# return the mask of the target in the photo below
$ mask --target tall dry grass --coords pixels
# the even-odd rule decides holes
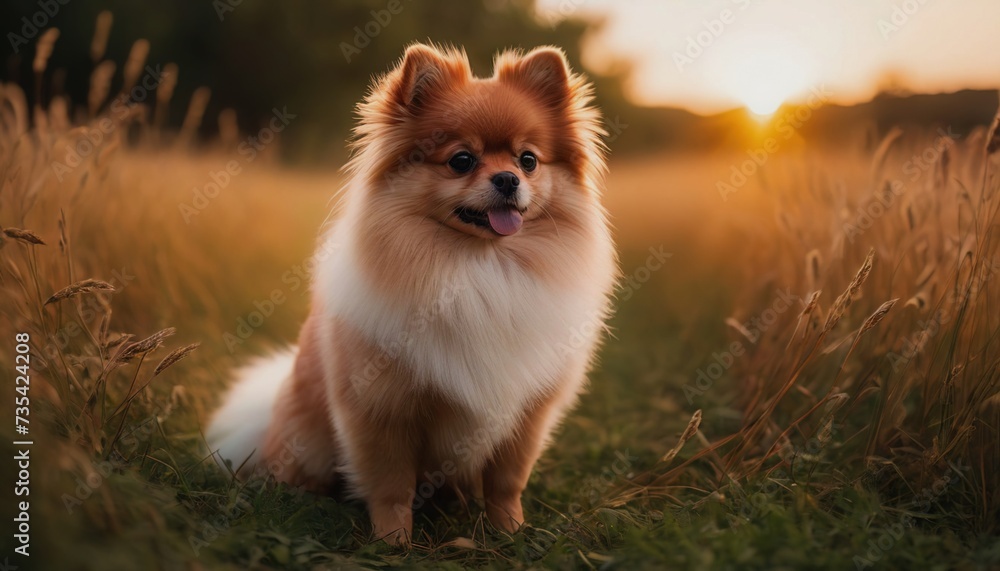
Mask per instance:
[[[735,434],[708,445],[682,465],[646,474],[642,487],[624,491],[623,500],[667,491],[693,462],[704,461],[715,471],[715,486],[726,487],[781,473],[781,486],[804,485],[817,497],[844,486],[873,491],[890,508],[929,521],[944,519],[982,532],[995,531],[1000,517],[1000,230],[1000,148],[997,122],[960,140],[938,134],[907,135],[894,130],[883,141],[863,171],[826,175],[806,164],[766,170],[765,201],[772,215],[759,217],[741,266],[745,272],[742,310],[731,320],[733,339],[747,347],[747,355],[734,358],[730,374],[738,384],[743,425]],[[768,317],[776,291],[787,288],[799,295],[800,305]],[[751,316],[774,321],[752,333],[741,325]],[[825,480],[809,481],[817,468],[826,473]]]
[[[655,497],[676,501],[680,488],[691,486],[713,493],[695,505],[753,493],[746,486],[765,479],[788,491],[797,488],[815,503],[846,487],[875,492],[886,509],[931,523],[944,520],[953,527],[994,533],[1000,520],[1000,155],[1000,113],[994,123],[957,139],[945,129],[923,133],[889,132],[866,162],[825,163],[823,154],[807,153],[773,158],[759,176],[760,194],[744,188],[740,212],[717,212],[715,223],[727,246],[711,255],[742,272],[740,310],[725,322],[744,353],[733,356],[726,374],[736,383],[735,397],[743,420],[737,430],[712,442],[699,430],[706,414],[697,410],[675,446],[654,467],[619,487],[609,507]],[[786,311],[774,311],[781,290],[794,292],[799,304]],[[699,440],[698,450],[681,462],[673,462],[687,441]],[[707,467],[709,477],[691,467]],[[756,332],[744,325],[756,321]]]
[[[128,90],[139,82],[150,46],[138,40],[123,68],[102,59],[111,17],[101,14],[92,49],[91,88],[85,103],[63,97],[43,98],[48,56],[57,48],[58,31],[43,34],[34,67],[37,104],[30,106],[21,86],[0,83],[0,321],[0,338],[11,341],[0,357],[6,372],[13,371],[12,350],[15,333],[31,334],[30,435],[38,444],[32,472],[32,517],[50,524],[36,526],[36,542],[74,559],[83,546],[45,539],[75,526],[81,538],[94,530],[113,532],[143,523],[159,508],[142,507],[156,485],[168,482],[187,490],[186,477],[200,453],[199,421],[214,400],[203,395],[221,393],[226,371],[250,354],[228,353],[220,337],[257,299],[266,298],[289,266],[288,250],[301,251],[300,263],[312,249],[311,231],[284,241],[273,239],[294,220],[318,226],[334,180],[303,180],[250,163],[198,216],[186,222],[178,205],[192,203],[193,189],[202,188],[235,156],[235,147],[199,143],[197,156],[189,143],[165,128],[178,70],[169,63],[158,89],[137,101]],[[275,205],[274,190],[288,184],[303,190],[296,205]],[[88,501],[78,482],[102,482],[120,476],[119,488],[97,484],[90,493],[102,499]],[[197,129],[207,92],[199,92],[186,124]],[[214,356],[194,370],[185,366],[206,351]],[[297,321],[294,311],[285,310],[273,323]],[[294,298],[287,306],[305,305]]]
[[[0,282],[3,318],[0,333],[6,340],[27,332],[31,339],[30,386],[32,435],[51,446],[42,458],[58,460],[59,468],[86,476],[93,471],[94,459],[131,461],[137,450],[123,451],[120,445],[139,407],[148,415],[153,409],[147,387],[167,369],[195,350],[197,343],[178,348],[161,360],[155,354],[170,341],[174,328],[153,326],[152,320],[135,319],[143,305],[134,294],[130,305],[112,304],[112,299],[132,287],[136,275],[150,276],[148,266],[124,263],[125,253],[136,244],[119,233],[142,230],[111,201],[124,196],[120,174],[113,166],[126,140],[132,121],[144,115],[141,103],[130,102],[130,111],[122,117],[107,110],[111,81],[110,66],[98,63],[94,70],[88,108],[93,117],[82,126],[72,127],[70,102],[61,96],[29,110],[24,92],[15,84],[0,84],[0,222],[2,228]],[[41,38],[33,67],[39,91],[59,31],[50,28]],[[138,41],[128,68],[132,74],[143,65],[149,48]],[[69,148],[85,148],[78,163],[65,161]],[[94,131],[102,133],[98,143],[77,147],[77,141],[94,141]],[[94,41],[95,64],[103,52],[103,43]],[[162,287],[179,287],[171,283],[164,273]],[[38,480],[49,483],[56,477],[44,476]],[[98,19],[109,25],[107,16]]]

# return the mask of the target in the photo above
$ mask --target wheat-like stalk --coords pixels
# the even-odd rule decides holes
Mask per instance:
[[[893,129],[883,138],[875,152],[872,164],[872,170],[871,179],[877,183],[879,181],[890,151],[898,139],[903,135],[903,131],[898,127],[893,127]]]
[[[211,95],[211,90],[206,87],[199,87],[192,93],[187,112],[184,118],[178,139],[178,144],[184,146],[193,141],[198,128],[201,123]]]
[[[18,140],[28,131],[29,125],[29,118],[27,100],[25,93],[18,85],[11,83],[0,84],[0,102],[6,102],[9,109],[5,109],[0,118],[4,119],[4,129],[9,130],[12,139]],[[0,140],[0,145],[6,141]]]
[[[68,98],[64,96],[54,96],[49,105],[49,122],[52,129],[57,132],[67,131],[71,127],[72,123],[70,117],[70,104]]]
[[[818,304],[818,300],[822,293],[821,289],[812,293],[808,299],[803,309],[800,314],[800,317],[805,317],[810,315],[815,309]]]
[[[49,28],[40,36],[36,46],[35,56],[33,62],[32,68],[35,74],[39,76],[44,73],[47,67],[48,60],[53,52],[55,43],[59,36],[59,30],[55,28]]]
[[[108,291],[115,292],[114,286],[106,282],[94,279],[86,279],[70,285],[58,291],[47,299],[43,305],[47,305],[82,294],[100,291]]]
[[[131,343],[123,348],[115,358],[115,363],[125,363],[136,357],[150,352],[160,347],[165,339],[176,332],[175,328],[170,327],[157,332],[143,340]]]
[[[837,298],[828,315],[823,332],[826,333],[832,330],[843,316],[853,299],[857,294],[868,277],[872,269],[874,257],[874,249],[870,249],[868,255],[854,278],[845,291]]]
[[[226,108],[221,111],[218,117],[219,137],[222,148],[228,151],[234,149],[238,145],[239,139],[239,129],[236,111],[231,108]]]
[[[807,282],[810,290],[814,290],[818,289],[821,282],[822,275],[821,273],[822,255],[818,249],[813,249],[807,254],[806,259]]]
[[[162,131],[166,126],[168,115],[170,101],[172,98],[178,81],[179,69],[175,63],[169,63],[164,66],[160,82],[157,86],[156,93],[156,105],[154,115],[154,123],[158,131]]]
[[[90,50],[91,61],[95,64],[101,60],[105,53],[109,36],[113,21],[113,14],[106,10],[99,13],[96,19],[95,30],[91,43]]]
[[[144,39],[139,39],[133,43],[132,47],[123,69],[124,82],[122,88],[122,93],[127,93],[137,83],[149,53],[150,47],[148,40]]]
[[[951,138],[947,138],[939,160],[936,164],[937,171],[939,175],[938,183],[941,189],[947,188],[949,180],[951,160],[951,149],[954,143]]]
[[[154,377],[170,366],[183,359],[200,346],[200,343],[195,343],[179,348],[173,351],[164,358],[155,368],[153,374]]]
[[[872,329],[880,323],[891,309],[899,300],[897,297],[884,303],[870,316],[866,319],[859,333],[862,334]]]
[[[106,351],[112,349],[129,341],[135,337],[133,334],[122,334],[115,338],[116,339],[111,339],[105,342],[104,348]]]
[[[160,82],[157,86],[156,97],[158,103],[164,104],[168,104],[172,97],[178,81],[179,73],[179,69],[176,63],[171,62],[166,64],[163,69]]]
[[[116,69],[116,64],[111,61],[103,61],[94,68],[90,78],[88,97],[88,107],[91,117],[96,116],[98,111],[110,92],[110,85]]]
[[[681,450],[688,440],[696,434],[700,426],[702,419],[702,411],[699,409],[694,412],[687,426],[681,435],[677,444],[660,459],[660,462],[670,462]]]
[[[8,237],[19,241],[25,243],[33,245],[45,245],[46,243],[35,233],[29,230],[14,228],[3,228],[3,234]]]

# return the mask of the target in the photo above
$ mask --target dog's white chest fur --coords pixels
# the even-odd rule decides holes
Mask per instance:
[[[348,234],[340,228],[327,238],[338,245],[334,254],[322,264],[316,286],[323,290],[329,313],[350,323],[394,358],[402,359],[415,374],[414,383],[428,384],[467,410],[469,416],[498,436],[509,434],[531,401],[557,385],[568,370],[582,371],[600,334],[606,300],[604,284],[586,283],[572,291],[557,291],[492,249],[421,277],[411,297],[391,300],[377,293],[358,266]]]

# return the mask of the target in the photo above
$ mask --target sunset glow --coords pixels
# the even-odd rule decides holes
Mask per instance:
[[[798,96],[809,88],[811,81],[808,64],[799,51],[790,46],[761,46],[755,51],[747,54],[741,63],[717,67],[713,76],[720,92],[727,94],[758,116],[768,116],[774,113],[783,103]]]
[[[992,89],[1000,88],[1000,78],[993,71],[1000,69],[1000,38],[993,29],[1000,18],[1000,3],[990,0],[957,0],[947,3],[924,0],[875,0],[845,4],[820,1],[768,2],[761,0],[633,0],[627,3],[610,0],[538,0],[542,18],[583,17],[601,18],[605,23],[601,31],[592,37],[583,59],[593,69],[609,69],[623,61],[633,69],[628,94],[640,104],[676,106],[707,114],[743,106],[765,114],[819,86],[832,92],[834,103],[851,104],[869,100],[891,78],[914,92],[947,92],[965,88]]]

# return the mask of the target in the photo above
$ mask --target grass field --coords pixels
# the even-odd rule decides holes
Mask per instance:
[[[334,173],[291,171],[262,159],[248,162],[217,150],[199,153],[120,144],[127,126],[117,126],[76,166],[69,166],[65,149],[87,136],[87,129],[27,128],[16,93],[4,87],[0,144],[0,269],[4,386],[14,391],[15,334],[31,335],[31,559],[9,558],[22,569],[305,569],[427,566],[437,568],[903,568],[988,569],[1000,567],[1000,340],[997,160],[987,156],[985,130],[955,142],[920,133],[892,134],[876,147],[823,152],[800,144],[771,157],[740,185],[731,180],[748,155],[672,155],[612,160],[607,199],[616,225],[624,275],[612,331],[586,394],[536,468],[524,498],[529,527],[511,537],[491,529],[477,510],[442,501],[419,512],[412,551],[371,543],[364,506],[259,482],[235,482],[208,458],[201,433],[233,367],[276,345],[293,341],[305,313],[312,246],[339,180]],[[664,265],[649,263],[650,250],[671,254]],[[3,462],[4,482],[16,479],[13,463]],[[239,174],[221,175],[230,160],[240,161]],[[5,532],[1,557],[18,545]],[[12,405],[0,410],[9,435]],[[17,515],[5,499],[4,522]]]

